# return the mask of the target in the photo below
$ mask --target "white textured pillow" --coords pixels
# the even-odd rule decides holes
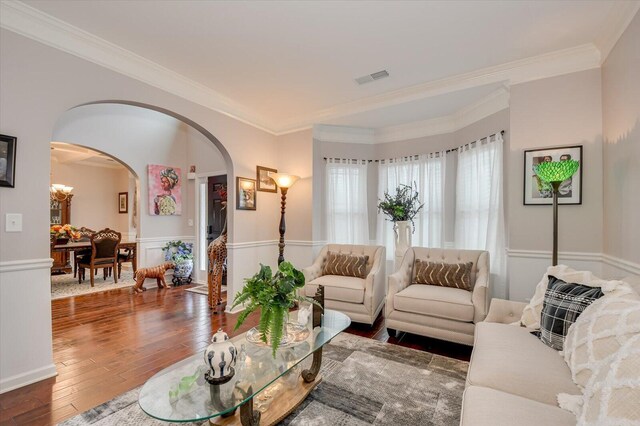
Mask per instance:
[[[598,372],[591,377],[584,391],[583,404],[578,420],[578,426],[640,425],[640,333],[636,333],[633,337],[629,338],[614,355],[611,360],[611,364],[605,368],[600,368]]]
[[[549,274],[557,278],[568,283],[573,283],[580,284],[592,287],[601,287],[604,294],[613,290],[623,283],[622,281],[606,281],[597,277],[590,271],[577,271],[565,265],[558,265],[549,267],[536,287],[534,295],[529,303],[524,309],[521,318],[521,324],[528,328],[536,330],[540,328],[540,321],[544,298],[545,293],[549,282]]]
[[[571,371],[574,382],[581,387],[585,387],[592,375],[602,368],[606,368],[615,354],[627,340],[640,332],[640,297],[625,285],[605,295],[588,306],[569,329],[564,342],[563,356]]]

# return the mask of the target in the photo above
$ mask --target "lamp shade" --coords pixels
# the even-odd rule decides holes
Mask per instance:
[[[279,187],[284,188],[289,188],[301,177],[297,176],[284,173],[269,173],[269,177],[271,177]]]
[[[578,170],[580,163],[576,160],[563,160],[559,161],[543,162],[535,166],[534,171],[544,182],[562,182],[570,178]]]

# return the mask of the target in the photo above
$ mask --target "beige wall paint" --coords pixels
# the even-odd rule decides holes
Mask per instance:
[[[510,98],[510,148],[507,153],[508,169],[505,180],[508,184],[507,203],[507,214],[509,238],[509,248],[513,250],[552,250],[552,206],[523,206],[523,156],[526,149],[573,145],[583,145],[583,178],[582,205],[568,205],[559,207],[559,251],[602,253],[602,204],[603,200],[602,171],[602,121],[600,68],[512,86]]]
[[[604,137],[604,253],[609,255],[640,264],[640,34],[640,14],[637,14],[608,57],[602,68],[603,131]]]
[[[128,183],[129,173],[123,166],[117,169],[77,164],[62,164],[54,161],[51,165],[52,169],[52,183],[61,183],[74,187],[71,208],[71,224],[77,227],[84,226],[94,230],[98,230],[108,227],[124,234],[129,233],[128,220],[128,214],[118,214],[118,192],[128,192]]]

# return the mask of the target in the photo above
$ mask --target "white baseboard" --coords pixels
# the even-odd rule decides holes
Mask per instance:
[[[0,394],[40,381],[57,375],[55,364],[51,364],[51,365],[17,375],[11,377],[0,379]]]

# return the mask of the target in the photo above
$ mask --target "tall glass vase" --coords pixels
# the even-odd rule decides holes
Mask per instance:
[[[394,222],[395,244],[395,250],[394,254],[395,264],[395,270],[398,270],[402,262],[402,260],[407,249],[411,247],[412,230],[411,221],[398,221]]]

